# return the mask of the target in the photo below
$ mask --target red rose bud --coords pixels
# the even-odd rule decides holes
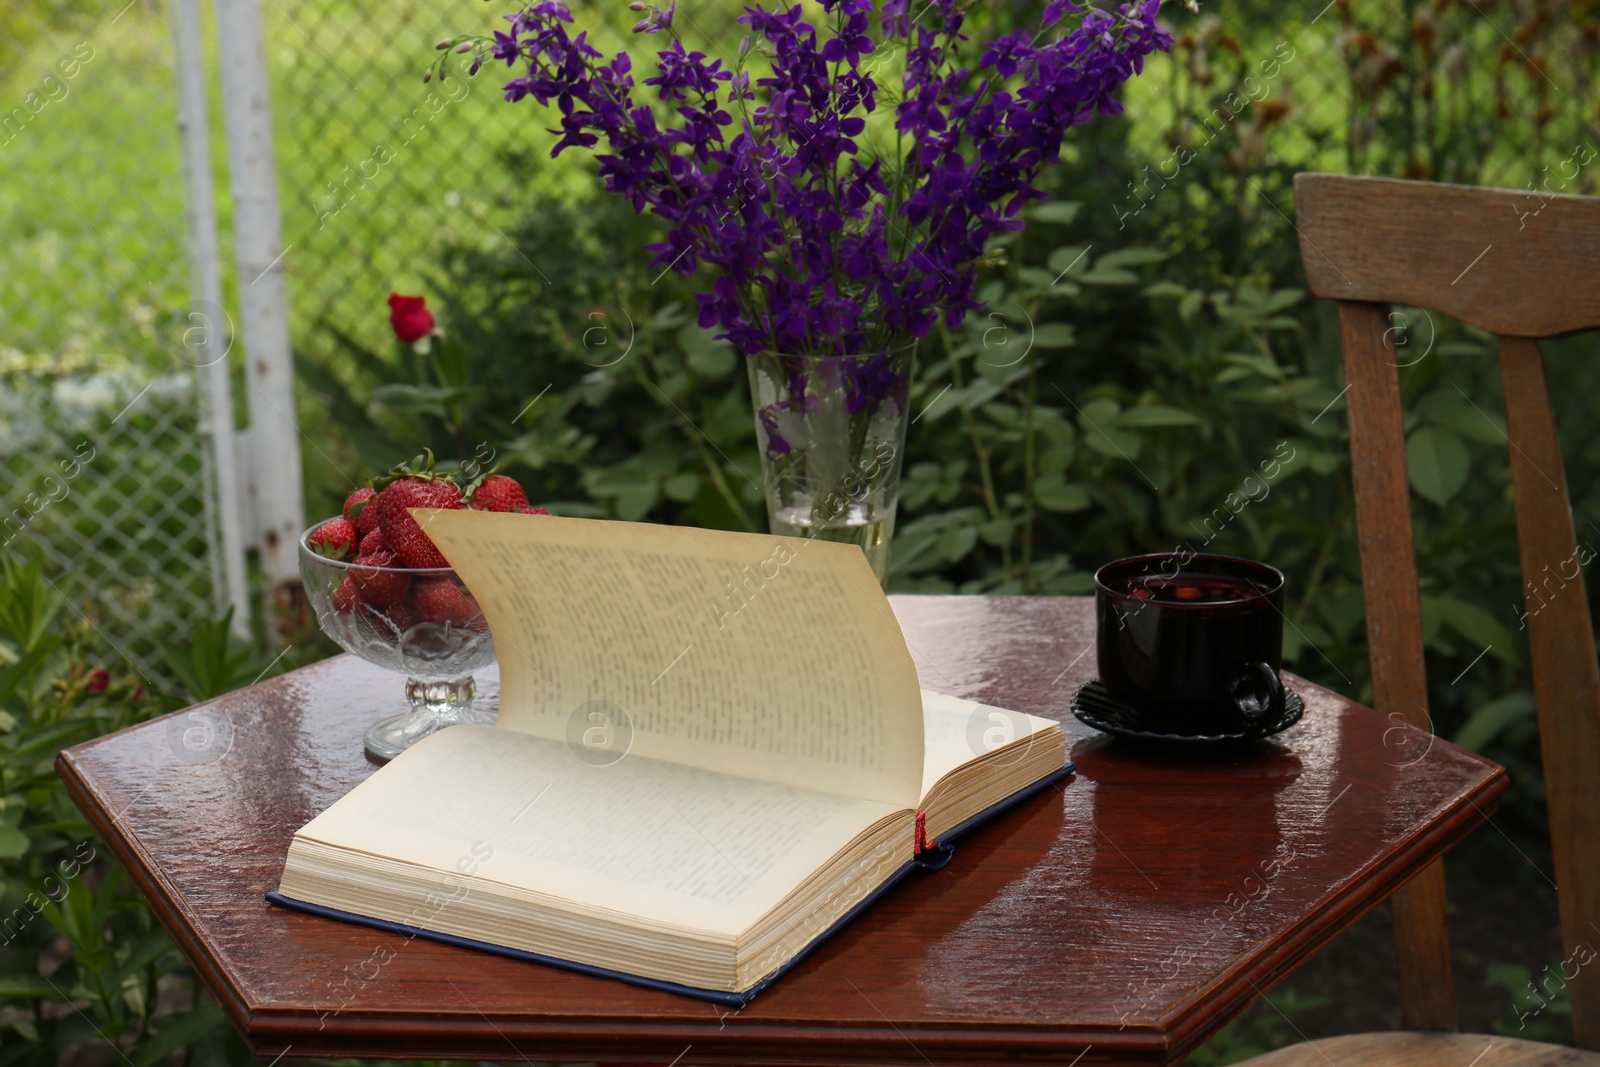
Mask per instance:
[[[435,318],[426,306],[425,298],[420,296],[410,297],[392,292],[387,300],[391,309],[390,324],[397,338],[404,343],[413,343],[432,333],[435,327]]]
[[[102,668],[92,671],[88,678],[87,691],[96,694],[103,692],[107,689],[111,681],[111,672],[107,669]]]

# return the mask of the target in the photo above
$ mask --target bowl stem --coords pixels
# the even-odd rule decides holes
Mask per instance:
[[[409,677],[406,684],[406,693],[411,706],[410,710],[378,721],[365,734],[365,749],[373,758],[390,760],[423,738],[443,728],[461,723],[492,725],[496,719],[493,713],[474,707],[475,683],[471,674],[451,678],[429,678]]]

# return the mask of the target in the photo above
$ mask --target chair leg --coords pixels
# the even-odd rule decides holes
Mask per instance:
[[[1565,950],[1559,973],[1546,976],[1569,987],[1574,1041],[1579,1047],[1600,1050],[1600,969],[1592,966],[1600,940],[1600,856],[1594,844],[1600,837],[1600,785],[1595,778],[1600,762],[1600,679],[1582,568],[1595,553],[1586,541],[1580,550],[1540,350],[1533,340],[1502,337],[1500,354],[1506,401],[1512,479],[1527,601],[1525,607],[1551,831],[1553,857]]]
[[[1453,991],[1443,861],[1434,862],[1392,897],[1401,1007],[1401,1028],[1407,1030],[1454,1031],[1458,1026],[1457,1009]],[[1436,979],[1441,974],[1446,978],[1442,983]]]
[[[1387,717],[1401,719],[1421,729],[1432,729],[1427,714],[1427,689],[1400,393],[1386,305],[1341,301],[1339,311],[1349,397],[1347,415],[1374,699],[1373,706]],[[1457,1024],[1445,905],[1443,869],[1435,862],[1393,898],[1403,1026],[1419,1030],[1454,1030]]]

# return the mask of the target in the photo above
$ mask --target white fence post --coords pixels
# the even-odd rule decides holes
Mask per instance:
[[[221,563],[212,573],[220,576],[219,599],[232,609],[232,629],[239,637],[250,637],[251,611],[245,572],[245,529],[240,506],[243,491],[235,456],[233,407],[228,356],[235,332],[223,305],[212,167],[198,0],[175,0],[170,13],[178,97],[178,123],[182,139],[187,242],[192,300],[186,316],[182,358],[194,366],[199,394],[200,422],[212,484],[205,489],[217,505],[219,539],[209,549]]]
[[[282,261],[289,249],[282,246],[275,160],[260,0],[215,0],[231,188],[233,193],[235,239],[250,418],[247,483],[252,500],[269,612],[292,627],[304,603],[299,577],[297,539],[304,526],[301,460]]]

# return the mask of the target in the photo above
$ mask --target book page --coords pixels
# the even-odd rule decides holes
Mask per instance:
[[[415,509],[414,514],[475,595],[492,629],[501,670],[500,727],[567,743],[580,761],[602,764],[626,753],[907,807],[919,802],[923,772],[923,715],[915,668],[887,599],[858,547],[819,541],[614,521]]]
[[[1048,719],[922,689],[924,713],[926,754],[922,793],[925,798],[940,780],[959,767],[1023,737],[1058,726]]]
[[[563,743],[488,727],[460,725],[426,737],[297,832],[297,837],[447,872],[471,871],[474,876],[574,903],[582,910],[616,912],[657,924],[738,936],[866,828],[899,810],[893,806],[732,776],[632,755],[609,766],[593,766],[573,759]],[[285,892],[293,896],[292,865],[285,875]]]

